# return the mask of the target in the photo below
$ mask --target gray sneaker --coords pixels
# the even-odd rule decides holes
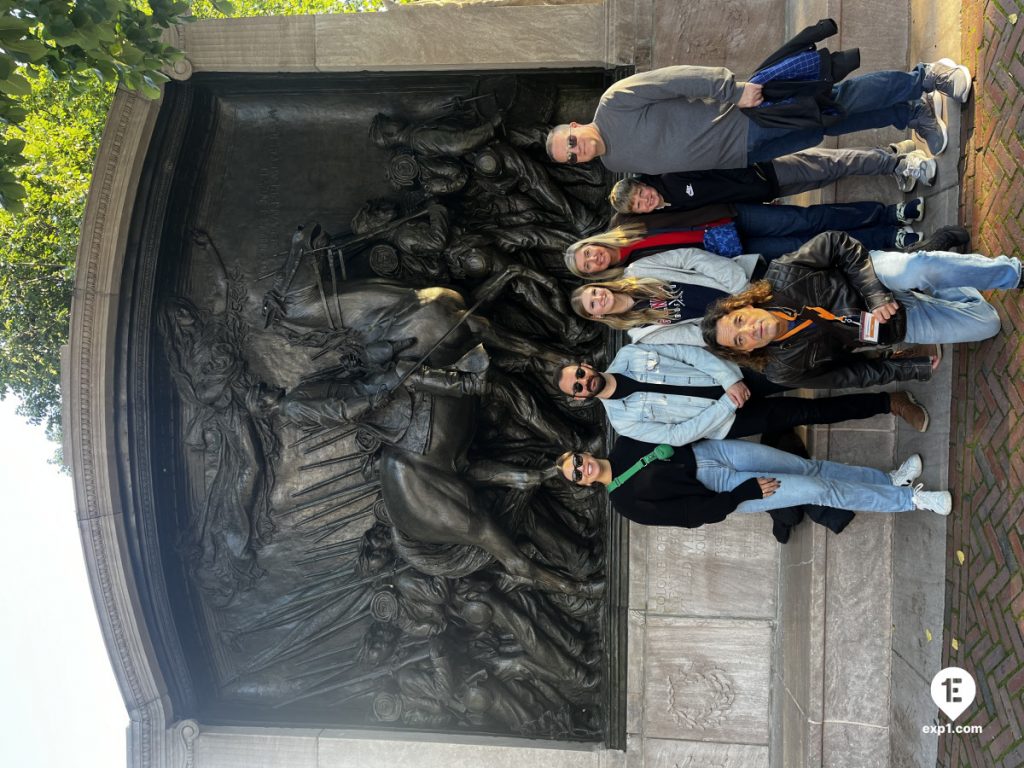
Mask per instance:
[[[913,190],[917,182],[917,178],[904,175],[899,172],[899,161],[904,156],[916,150],[918,145],[912,140],[906,139],[895,143],[888,144],[885,148],[890,155],[896,156],[897,160],[897,167],[893,172],[898,189],[902,192],[909,192]]]
[[[905,139],[898,142],[889,144],[887,148],[890,153],[899,156],[905,155],[917,150],[917,145],[913,140]]]
[[[928,186],[933,184],[937,171],[937,162],[921,150],[914,150],[899,157],[894,174],[897,180],[897,184],[901,191],[910,192],[918,180]]]
[[[917,181],[916,177],[894,174],[894,179],[896,183],[898,190],[903,193],[909,193],[913,191],[916,185]]]
[[[970,253],[970,233],[961,226],[942,226],[926,239],[917,244],[917,250],[936,251],[953,251],[964,253]]]
[[[926,143],[932,155],[939,155],[945,150],[948,140],[947,127],[941,116],[942,108],[940,95],[933,93],[924,96],[913,105],[909,125],[921,140]]]
[[[925,92],[936,92],[946,95],[962,104],[967,102],[972,86],[972,79],[970,71],[965,65],[959,64],[948,58],[944,58],[926,65],[922,87]]]

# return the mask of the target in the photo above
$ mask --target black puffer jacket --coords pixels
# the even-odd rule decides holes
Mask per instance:
[[[894,300],[893,295],[877,278],[866,247],[844,232],[831,231],[817,235],[797,251],[780,257],[770,264],[765,277],[773,286],[772,306],[801,311],[808,306],[823,307],[836,315],[856,316],[862,311],[871,311]],[[822,321],[786,340],[769,346],[770,362],[763,373],[777,384],[815,388],[865,387],[903,380],[927,380],[932,376],[928,358],[897,360],[872,359],[853,350],[867,346],[859,341],[857,327],[836,322]],[[906,311],[901,307],[892,319],[881,326],[880,344],[892,344],[902,341],[906,330]]]

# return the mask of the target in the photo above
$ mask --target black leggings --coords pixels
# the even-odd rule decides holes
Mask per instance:
[[[735,420],[726,437],[737,438],[785,429],[800,425],[836,423],[852,419],[861,419],[890,412],[890,399],[888,393],[870,393],[817,398],[781,397],[765,399],[752,396],[736,413]]]

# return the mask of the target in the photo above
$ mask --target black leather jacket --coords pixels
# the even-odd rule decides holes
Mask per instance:
[[[800,311],[807,306],[823,307],[836,315],[857,315],[861,311],[871,311],[894,300],[893,295],[877,278],[866,247],[844,232],[831,231],[817,235],[797,251],[780,257],[770,264],[765,277],[773,286],[772,306]],[[822,321],[784,341],[768,346],[770,361],[764,372],[771,381],[784,385],[817,388],[865,387],[903,380],[927,380],[932,376],[928,357],[897,360],[875,359],[853,351],[866,345],[858,340],[858,327],[835,322]],[[905,310],[901,307],[892,319],[881,326],[880,344],[893,344],[903,340],[906,327]]]

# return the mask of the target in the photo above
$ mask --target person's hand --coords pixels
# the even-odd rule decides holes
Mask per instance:
[[[729,387],[725,392],[737,408],[741,408],[750,396],[750,390],[743,381],[739,381]]]
[[[742,95],[737,105],[741,108],[746,108],[757,107],[763,103],[762,85],[748,82],[744,86]]]
[[[879,307],[872,311],[872,314],[879,323],[885,323],[895,315],[899,308],[899,304],[895,301],[879,306]]]
[[[777,479],[764,477],[758,477],[757,481],[760,487],[762,493],[762,497],[765,498],[772,496],[780,486],[782,484]]]

